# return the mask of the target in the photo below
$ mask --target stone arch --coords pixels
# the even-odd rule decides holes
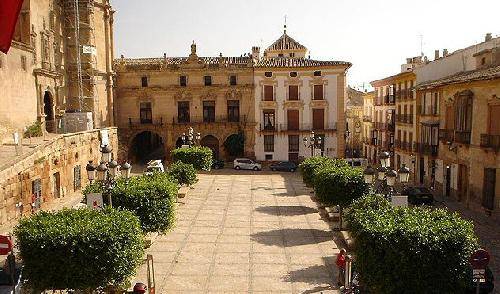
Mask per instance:
[[[232,158],[236,157],[240,157],[244,156],[244,151],[245,141],[244,143],[245,138],[243,132],[238,132],[240,133],[234,133],[230,134],[225,138],[224,143],[224,148],[227,155],[227,156]],[[229,148],[233,148],[235,142],[240,142],[238,148],[237,148],[233,150],[229,150]]]
[[[156,132],[147,130],[138,132],[133,135],[129,143],[128,155],[128,159],[133,163],[146,163],[150,160],[158,159],[165,160],[166,156],[166,150],[164,138],[160,134]]]
[[[203,137],[200,142],[200,145],[203,146],[207,147],[211,149],[213,153],[213,158],[215,159],[219,159],[219,148],[220,144],[218,138],[212,135],[207,135]]]

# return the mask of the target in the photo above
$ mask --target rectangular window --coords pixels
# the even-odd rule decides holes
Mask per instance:
[[[322,100],[324,99],[323,90],[323,85],[314,85],[313,101],[314,100]]]
[[[299,135],[289,135],[288,138],[289,148],[289,152],[299,152]]]
[[[239,105],[239,100],[229,100],[227,101],[228,115],[228,121],[231,122],[239,122],[240,118]]]
[[[268,161],[274,160],[273,159],[273,155],[271,154],[266,154],[265,156],[265,160]]]
[[[181,123],[189,123],[190,121],[190,112],[189,101],[180,101],[182,102],[178,102],[178,122]]]
[[[287,116],[288,130],[299,130],[299,110],[292,109],[288,109],[290,110],[287,110]]]
[[[215,122],[215,101],[203,101],[203,121],[206,122]]]
[[[298,85],[290,85],[289,88],[289,100],[299,100],[299,89]]]
[[[275,128],[275,111],[273,110],[263,110],[264,122],[264,129],[267,130],[274,130]]]
[[[313,129],[316,130],[323,130],[324,128],[324,109],[313,109]]]
[[[141,78],[141,83],[142,87],[148,87],[148,77],[144,76],[142,77]]]
[[[264,100],[267,101],[273,101],[274,99],[274,87],[271,85],[265,85],[264,88]]]
[[[274,152],[274,135],[264,135],[264,152]]]
[[[140,120],[141,124],[148,124],[152,123],[152,109],[151,102],[141,102],[140,105]]]
[[[490,105],[489,108],[489,130],[488,130],[490,135],[500,135],[500,124],[497,120],[500,116],[500,105]]]
[[[237,85],[237,79],[236,75],[231,75],[230,78],[230,85],[234,86]]]
[[[82,166],[78,165],[74,167],[74,191],[76,191],[80,189],[81,187],[81,167]]]
[[[184,75],[179,77],[179,82],[180,86],[185,87],[187,86],[187,76]]]
[[[314,76],[321,76],[322,75],[321,71],[314,71]]]
[[[212,84],[212,76],[204,76],[204,82],[205,86],[211,86]]]

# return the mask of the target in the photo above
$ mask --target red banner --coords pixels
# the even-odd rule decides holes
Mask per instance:
[[[0,0],[0,51],[6,53],[7,53],[11,45],[12,40],[17,20],[22,6],[23,0]]]

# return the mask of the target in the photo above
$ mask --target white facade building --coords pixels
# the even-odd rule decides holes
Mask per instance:
[[[340,157],[344,156],[345,142],[344,136],[345,126],[344,104],[346,96],[346,71],[352,65],[348,62],[336,61],[319,61],[306,58],[307,48],[297,42],[287,35],[286,31],[275,43],[265,50],[261,59],[258,48],[253,48],[253,54],[256,64],[254,69],[256,134],[255,143],[255,154],[257,160],[275,161],[297,161],[315,154],[322,154],[329,157]],[[312,130],[317,138],[321,137],[321,144],[316,145],[316,149],[305,147],[304,138],[310,137]]]

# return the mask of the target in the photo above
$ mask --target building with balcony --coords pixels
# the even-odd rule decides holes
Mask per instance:
[[[447,197],[452,197],[463,203],[469,208],[491,212],[498,212],[500,205],[500,159],[499,155],[500,147],[500,124],[498,120],[500,116],[500,47],[494,47],[490,49],[484,49],[470,55],[475,59],[475,68],[471,70],[461,71],[436,80],[426,81],[416,86],[425,107],[421,107],[421,114],[431,120],[421,123],[420,131],[421,135],[425,140],[420,142],[421,154],[438,157],[434,166],[435,172],[435,188]],[[487,38],[485,42],[492,41]]]
[[[383,151],[389,151],[392,157],[391,163],[397,168],[404,163],[410,167],[413,162],[413,148],[415,140],[415,98],[414,87],[416,79],[414,69],[422,65],[422,61],[420,57],[415,57],[411,58],[407,58],[406,63],[401,65],[401,72],[395,75],[379,80],[370,82],[375,89],[374,110],[374,129],[371,135],[377,141],[376,148],[372,149],[369,157],[372,161],[377,162],[376,155]]]
[[[254,157],[254,144],[255,124],[253,84],[253,61],[250,56],[238,57],[199,57],[196,52],[196,44],[192,43],[190,57],[172,57],[133,59],[122,58],[115,60],[116,80],[115,115],[119,130],[120,146],[119,158],[135,161],[146,161],[150,159],[168,158],[171,150],[184,144],[182,136],[191,127],[201,135],[200,145],[211,148],[215,158],[229,159],[238,156]],[[235,148],[231,145],[235,142],[242,145]]]
[[[288,35],[285,28],[283,35],[264,51],[261,57],[259,47],[253,47],[252,56],[254,60],[255,112],[253,119],[257,122],[255,140],[255,153],[257,160],[275,161],[280,160],[298,161],[299,159],[311,156],[311,150],[303,145],[303,139],[310,136],[312,131],[318,136],[322,138],[322,143],[316,152],[329,157],[343,157],[345,153],[345,132],[346,122],[345,117],[346,73],[351,64],[343,61],[326,61],[314,60],[306,57],[307,48]]]
[[[374,103],[375,93],[374,91],[365,93],[363,95],[363,126],[362,130],[363,138],[363,155],[371,164],[375,164],[376,158],[377,160],[376,153],[376,139],[373,135],[375,131],[374,126]]]

